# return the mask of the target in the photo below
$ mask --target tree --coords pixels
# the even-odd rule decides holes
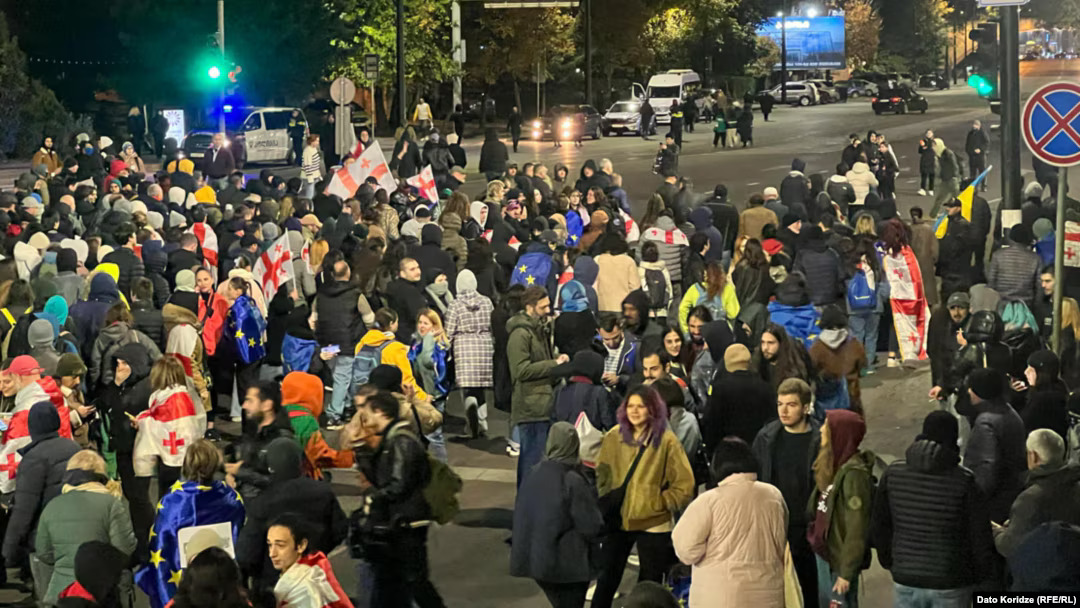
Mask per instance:
[[[1026,8],[1027,12],[1044,27],[1076,30],[1080,28],[1080,0],[1033,0]]]
[[[531,8],[527,9],[503,9],[486,11],[481,18],[481,26],[488,35],[476,61],[476,68],[469,68],[487,84],[493,84],[503,75],[509,75],[513,80],[516,106],[521,107],[520,81],[543,82],[548,77],[550,65],[573,55],[576,47],[573,36],[576,18],[565,10],[553,8]]]
[[[882,19],[873,6],[871,0],[848,0],[844,5],[846,21],[846,48],[848,65],[849,69],[858,69],[873,64],[878,52],[882,23]]]
[[[747,65],[746,70],[747,75],[757,78],[764,78],[769,76],[775,71],[775,67],[781,60],[781,49],[772,38],[765,36],[758,36],[756,42],[756,55],[753,61]]]
[[[373,84],[382,88],[384,111],[390,117],[393,98],[387,93],[396,87],[396,20],[395,6],[393,0],[340,0],[344,6],[338,17],[346,30],[345,34],[332,40],[332,44],[340,53],[330,69],[330,76],[347,76],[359,86],[369,86],[373,83],[364,76],[362,63],[364,54],[373,53],[380,57],[379,79]],[[405,79],[413,89],[413,98],[436,88],[457,75],[457,67],[452,58],[450,38],[450,0],[405,0]]]
[[[57,142],[66,142],[76,125],[76,121],[63,107],[52,92],[40,82],[28,77],[26,56],[19,48],[16,39],[10,36],[4,16],[0,12],[0,80],[3,84],[0,88],[0,159],[8,156],[29,157],[40,144],[45,135],[54,137]]]
[[[880,1],[878,5],[883,24],[881,32],[881,49],[902,57],[907,61],[909,69],[924,73],[938,70],[943,60],[946,42],[946,19],[952,10],[946,0],[909,0],[905,2]]]

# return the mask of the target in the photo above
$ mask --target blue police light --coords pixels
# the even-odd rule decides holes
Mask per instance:
[[[223,111],[226,113],[231,113],[233,110],[233,106],[230,104],[225,104],[223,107]]]

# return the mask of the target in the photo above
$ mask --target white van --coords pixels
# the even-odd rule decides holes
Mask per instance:
[[[300,111],[300,118],[304,117],[302,110],[288,107],[266,107],[264,108],[237,108],[226,113],[226,126],[229,143],[238,168],[242,167],[245,163],[275,163],[294,164],[295,160],[288,128],[293,110]],[[216,127],[191,130],[180,145],[186,156],[196,160],[203,158],[210,147],[213,135],[217,131]],[[305,127],[305,136],[310,132]]]
[[[701,90],[702,84],[699,75],[694,71],[687,69],[673,69],[663,73],[657,74],[651,77],[645,92],[645,96],[654,110],[657,124],[669,124],[671,119],[670,114],[670,107],[673,102],[681,102],[694,96]]]

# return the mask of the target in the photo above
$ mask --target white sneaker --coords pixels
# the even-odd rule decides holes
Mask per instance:
[[[926,196],[927,194],[926,190],[921,188],[920,188],[917,193],[920,196]]]
[[[587,590],[586,597],[586,601],[592,601],[596,588],[598,582],[592,581]]]
[[[895,368],[900,367],[900,363],[896,358],[892,357],[890,357],[887,362],[887,367],[890,368]]]
[[[640,566],[640,557],[636,554],[631,554],[628,558],[627,563],[628,565],[639,568]]]
[[[934,196],[935,194],[933,190],[929,190],[928,193],[929,196]]]
[[[507,455],[513,458],[519,457],[520,449],[510,445],[506,445],[506,451]]]

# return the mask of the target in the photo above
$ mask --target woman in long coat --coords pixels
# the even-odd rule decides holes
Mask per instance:
[[[494,351],[491,329],[491,319],[493,308],[491,300],[477,291],[477,281],[473,271],[465,269],[458,274],[456,284],[457,297],[449,306],[446,316],[446,334],[451,341],[456,373],[457,385],[465,392],[466,416],[471,434],[475,437],[487,431],[487,416],[486,391],[493,386],[493,367]]]

